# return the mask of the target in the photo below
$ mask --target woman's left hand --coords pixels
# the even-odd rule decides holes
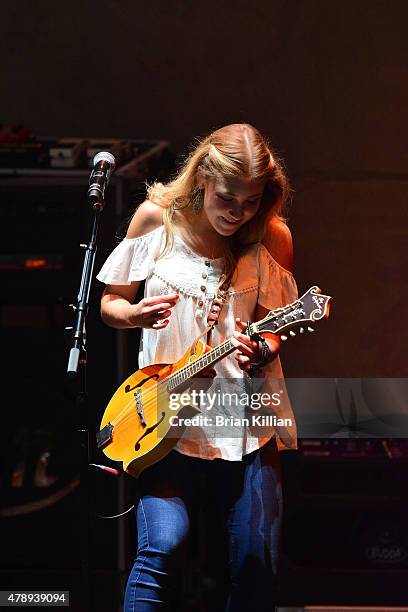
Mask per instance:
[[[240,318],[236,318],[236,325],[238,330],[234,332],[231,342],[237,349],[234,356],[240,368],[245,371],[249,371],[252,362],[256,363],[262,360],[260,342],[252,339],[244,333],[246,330],[247,325]],[[276,340],[268,340],[268,345],[275,358],[279,350],[280,344],[278,337]]]

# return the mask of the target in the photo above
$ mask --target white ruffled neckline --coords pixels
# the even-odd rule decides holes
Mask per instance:
[[[207,261],[211,262],[212,265],[220,263],[223,263],[224,259],[224,257],[214,258],[207,257],[200,254],[193,250],[177,233],[173,233],[176,240],[182,245],[185,250],[198,259]]]
[[[173,234],[175,239],[181,244],[185,251],[189,253],[197,259],[202,260],[209,261],[213,264],[217,265],[223,263],[225,257],[213,258],[207,257],[200,254],[195,251],[190,247],[178,233],[174,232]],[[164,233],[164,225],[161,225],[147,233],[137,237],[131,238],[124,238],[125,241],[131,242],[135,242],[148,239],[153,237],[155,233],[159,234],[160,233],[162,237]]]

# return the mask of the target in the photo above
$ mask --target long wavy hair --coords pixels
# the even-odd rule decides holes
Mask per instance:
[[[216,130],[203,139],[198,141],[174,178],[166,184],[156,182],[148,188],[148,199],[164,207],[165,243],[159,257],[163,257],[171,250],[174,240],[174,212],[192,208],[199,193],[199,183],[201,178],[238,177],[245,177],[257,182],[266,181],[261,201],[257,213],[226,241],[226,252],[224,273],[220,280],[217,293],[225,293],[231,282],[237,260],[246,248],[262,239],[269,220],[274,217],[284,221],[283,212],[290,190],[289,183],[280,160],[260,132],[250,124],[231,124]]]

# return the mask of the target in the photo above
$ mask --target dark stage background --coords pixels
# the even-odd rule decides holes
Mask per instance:
[[[407,216],[405,195],[407,175],[407,91],[406,66],[408,41],[405,32],[408,5],[404,0],[343,2],[332,0],[241,2],[164,2],[104,1],[84,3],[73,0],[68,6],[50,1],[3,3],[1,25],[2,55],[2,118],[5,123],[25,122],[36,134],[70,136],[156,138],[169,140],[176,151],[183,152],[194,137],[226,123],[248,120],[266,134],[286,161],[295,192],[289,216],[295,239],[296,275],[301,288],[316,281],[336,297],[336,316],[325,339],[336,350],[326,350],[318,374],[405,374],[402,348],[406,345],[406,330],[399,325],[407,299],[404,240]],[[310,360],[312,374],[316,374],[316,364]]]
[[[294,194],[288,215],[294,239],[296,278],[301,291],[316,283],[335,298],[331,318],[315,335],[285,347],[283,355],[287,375],[307,377],[408,376],[405,349],[408,337],[405,321],[407,298],[407,120],[408,88],[406,75],[408,40],[406,33],[408,3],[404,0],[313,0],[208,2],[200,3],[158,0],[147,3],[133,0],[63,3],[42,0],[3,2],[0,26],[2,90],[1,119],[4,124],[25,123],[38,136],[120,137],[168,140],[175,154],[185,153],[192,139],[226,123],[249,121],[266,134],[286,162]],[[281,601],[288,604],[317,603],[321,591],[320,603],[405,603],[407,595],[395,585],[407,580],[404,563],[398,567],[381,595],[375,589],[382,569],[362,568],[353,587],[339,581],[326,592],[320,576],[330,560],[329,553],[317,571],[297,569],[299,579],[287,585]],[[405,494],[406,468],[391,472],[397,487],[385,494],[371,488],[364,498],[357,487],[343,493],[342,503],[349,509],[350,533],[361,524],[374,524],[380,516],[394,517],[406,539]],[[97,361],[107,345],[97,392],[93,387],[95,415],[99,413],[100,398],[109,397],[115,378],[115,332],[104,330],[97,318],[99,287],[92,292],[94,354],[90,380],[97,380]],[[100,573],[107,572],[114,585],[117,537],[131,537],[129,525],[117,534],[110,525],[111,548],[99,565]],[[37,541],[28,553],[20,540],[13,567],[27,570],[25,579],[40,585],[43,578],[27,578]],[[86,238],[86,230],[58,222],[55,229],[64,245]],[[374,468],[386,482],[391,475],[378,464],[362,459],[362,483]],[[16,574],[3,559],[3,585],[12,585]],[[288,516],[292,526],[301,513],[289,495]],[[52,366],[62,382],[65,355],[59,355]],[[354,564],[347,558],[331,569],[340,576]],[[62,324],[57,316],[49,346],[51,352]],[[284,458],[289,476],[303,472],[291,464],[299,460]],[[103,235],[112,236],[118,220],[109,217]],[[60,564],[63,571],[75,569],[75,551],[71,550],[72,561]],[[380,498],[376,513],[369,510],[372,497]],[[65,519],[50,515],[49,526]],[[365,590],[355,586],[364,574]],[[14,356],[14,370],[21,361],[21,353]],[[129,562],[129,554],[119,546],[122,558]],[[397,505],[391,510],[387,505],[391,495]],[[53,564],[49,562],[37,565],[39,572]],[[350,476],[343,471],[338,478],[344,483]],[[326,475],[316,471],[316,478],[325,482]],[[8,519],[3,519],[4,534],[9,530]],[[14,533],[25,533],[17,521]],[[30,533],[30,517],[24,528]]]

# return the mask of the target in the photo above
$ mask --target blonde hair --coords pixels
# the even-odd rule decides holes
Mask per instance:
[[[266,181],[260,205],[257,213],[227,240],[224,274],[220,280],[217,294],[225,292],[231,282],[236,263],[239,257],[248,246],[257,242],[263,238],[268,221],[274,216],[284,222],[283,211],[289,192],[289,184],[281,163],[263,136],[251,124],[231,124],[213,132],[198,143],[188,156],[175,178],[166,184],[156,182],[148,188],[148,199],[164,207],[165,245],[159,257],[163,257],[171,250],[174,240],[174,228],[173,217],[175,212],[192,207],[200,191],[198,182],[203,178],[236,177],[245,177],[257,182]]]

